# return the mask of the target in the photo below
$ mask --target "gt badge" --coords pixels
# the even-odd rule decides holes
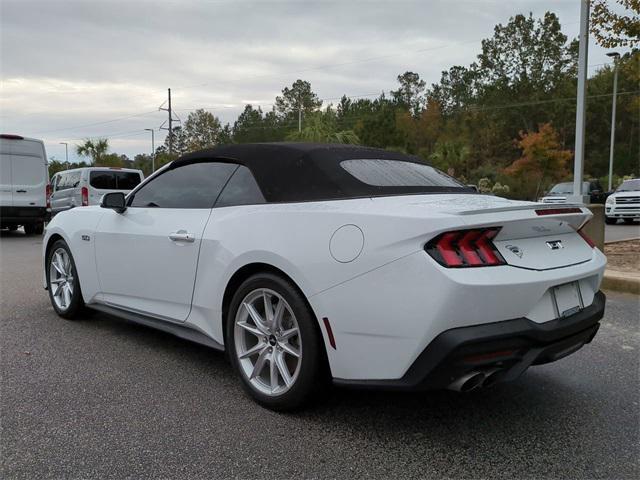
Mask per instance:
[[[546,243],[548,247],[552,250],[558,250],[564,248],[561,241],[559,240],[555,240],[553,241],[547,241]]]
[[[514,245],[506,245],[505,248],[506,248],[516,255],[520,258],[522,258],[523,254],[523,250],[521,248]]]

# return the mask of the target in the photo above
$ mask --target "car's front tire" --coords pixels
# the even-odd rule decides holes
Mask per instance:
[[[226,324],[226,336],[230,360],[241,379],[244,389],[260,404],[268,408],[281,411],[294,409],[304,404],[323,383],[322,367],[323,363],[322,342],[315,317],[298,289],[287,280],[271,273],[261,273],[252,276],[242,283],[231,301]]]
[[[616,224],[617,222],[617,218],[611,217],[605,217],[605,223],[608,224]]]
[[[46,276],[49,295],[52,305],[58,315],[66,319],[74,319],[78,317],[84,305],[75,263],[70,250],[67,244],[64,240],[57,240],[48,251],[46,265]]]

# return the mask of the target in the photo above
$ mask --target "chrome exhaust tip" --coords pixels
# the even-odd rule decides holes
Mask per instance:
[[[448,389],[460,392],[468,392],[475,389],[482,385],[485,378],[485,373],[476,371],[468,373],[460,377],[453,382],[447,387]]]
[[[503,376],[506,372],[506,370],[501,368],[494,368],[484,372],[485,377],[482,383],[482,387],[488,387],[498,382]]]

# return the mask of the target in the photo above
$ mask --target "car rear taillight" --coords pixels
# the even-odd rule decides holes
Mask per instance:
[[[500,227],[486,228],[446,232],[436,237],[425,246],[426,252],[439,263],[446,267],[453,268],[494,266],[507,264],[504,259],[498,251],[491,240],[499,233]]]
[[[52,189],[51,184],[48,183],[46,186],[45,190],[46,200],[46,208],[51,208],[51,195]]]
[[[535,211],[538,216],[551,215],[565,214],[578,213],[582,213],[581,209],[577,207],[568,207],[566,208],[554,208],[536,209]]]
[[[82,187],[81,190],[82,207],[83,206],[87,206],[89,205],[88,196],[88,188],[86,187]]]
[[[584,225],[582,229],[581,227],[577,232],[591,248],[595,248],[596,246],[593,240],[583,231]]]

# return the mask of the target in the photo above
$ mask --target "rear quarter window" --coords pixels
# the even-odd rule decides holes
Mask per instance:
[[[251,171],[246,166],[239,166],[227,183],[216,203],[215,207],[236,206],[242,205],[261,204],[265,203],[265,199]]]
[[[368,185],[378,187],[456,187],[465,188],[463,184],[429,165],[395,160],[381,159],[353,159],[340,162],[341,167],[358,180]]]

